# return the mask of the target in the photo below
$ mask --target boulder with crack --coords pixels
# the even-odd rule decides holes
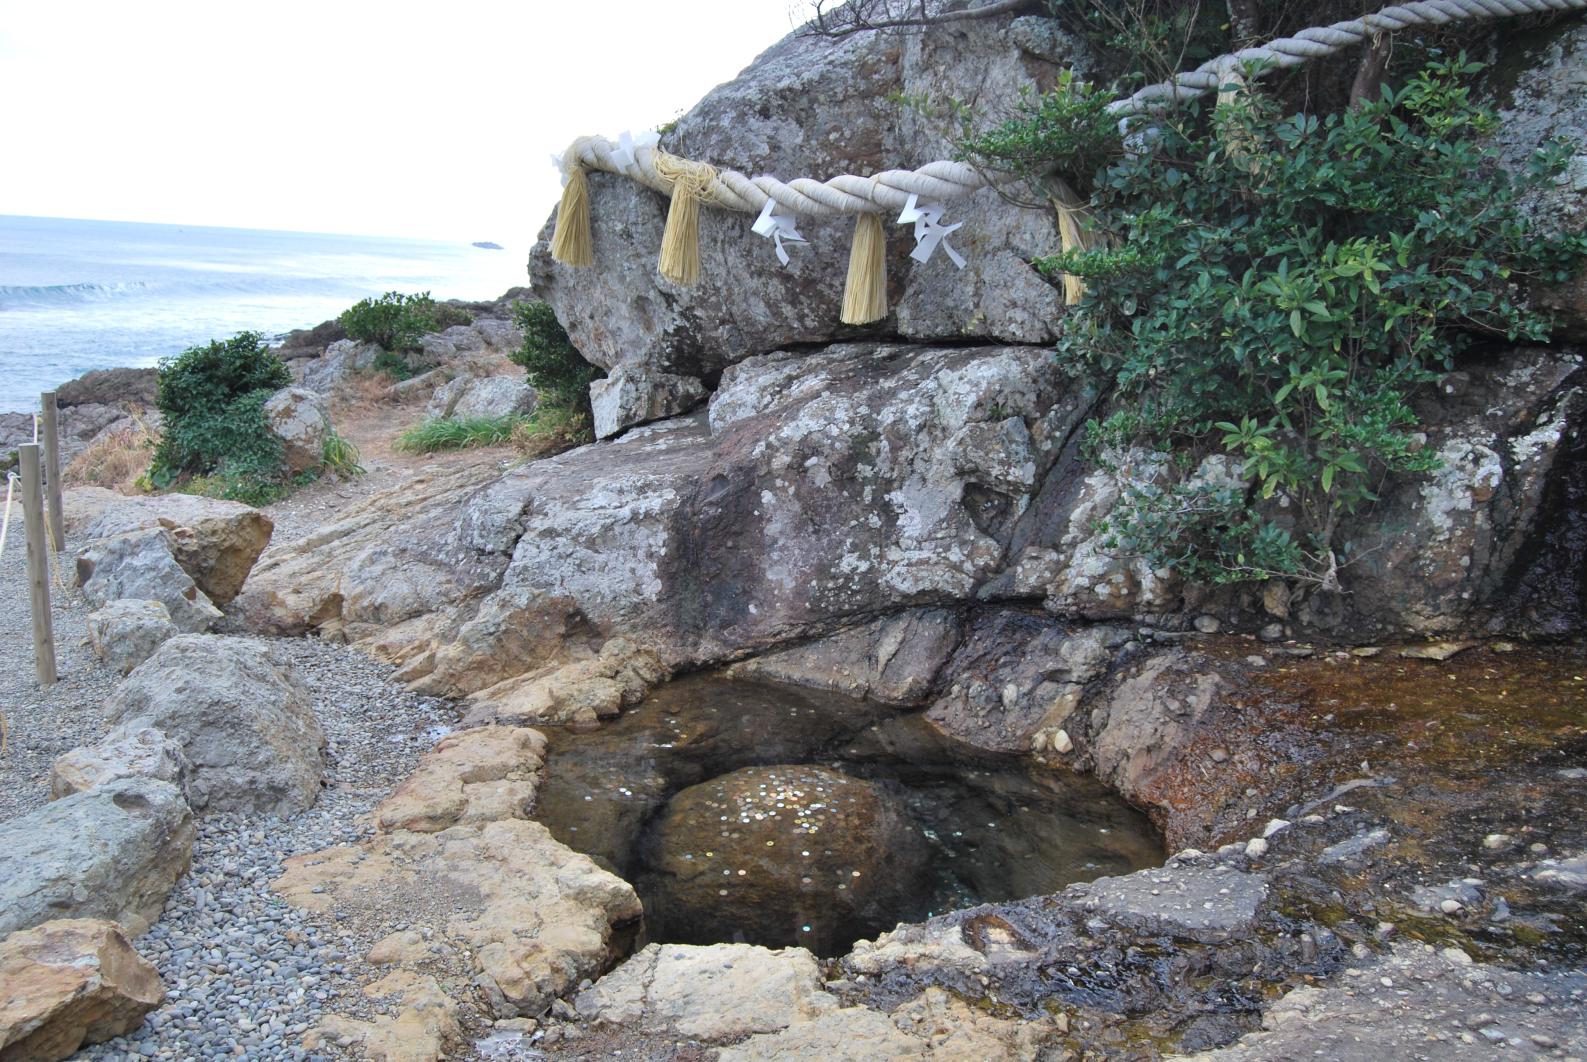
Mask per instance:
[[[0,941],[0,1057],[10,1062],[52,1062],[72,1056],[82,1045],[97,1043],[126,1034],[141,1025],[146,1014],[160,1005],[166,995],[157,969],[135,951],[118,925],[108,921],[94,919],[60,919],[10,934]]]
[[[642,916],[641,904],[630,885],[554,840],[543,824],[517,819],[453,826],[436,833],[390,832],[365,842],[292,857],[272,888],[289,902],[312,911],[347,913],[375,931],[393,932],[399,924],[429,928],[433,936],[473,955],[478,982],[498,1017],[538,1016],[583,980],[601,975],[616,957],[616,933]]]
[[[116,498],[84,527],[83,534],[88,541],[111,538],[132,532],[160,528],[170,531],[173,557],[204,594],[217,605],[226,605],[238,595],[256,561],[269,543],[274,526],[269,517],[254,508],[234,502],[179,493],[148,497]]]
[[[172,622],[184,632],[205,632],[222,614],[175,559],[175,534],[161,526],[95,540],[78,554],[76,562],[77,581],[86,599],[98,609],[118,600],[157,601],[164,605]]]
[[[182,787],[191,768],[180,744],[155,728],[117,729],[96,745],[76,748],[56,758],[51,768],[50,781],[52,800],[89,790],[121,778],[148,778]]]

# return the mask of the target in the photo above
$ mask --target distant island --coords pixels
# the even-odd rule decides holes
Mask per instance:
[[[472,246],[483,249],[498,250],[504,249],[500,244],[488,241],[477,241],[472,243]]]

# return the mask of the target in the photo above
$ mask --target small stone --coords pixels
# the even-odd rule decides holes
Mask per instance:
[[[1256,859],[1260,858],[1267,853],[1269,846],[1267,841],[1262,838],[1253,838],[1246,843],[1244,851],[1247,858]]]
[[[1483,847],[1490,850],[1501,850],[1512,846],[1515,842],[1514,838],[1509,835],[1501,833],[1493,833],[1486,836],[1483,841]]]
[[[1370,646],[1352,648],[1349,651],[1350,655],[1359,658],[1371,658],[1380,655],[1382,651],[1382,647]]]
[[[1229,754],[1227,750],[1221,747],[1211,749],[1208,755],[1211,760],[1215,763],[1221,763],[1226,762],[1229,758]]]
[[[1441,950],[1440,954],[1447,961],[1454,965],[1468,966],[1473,964],[1473,958],[1462,949],[1455,947],[1448,947]]]
[[[1053,736],[1051,744],[1054,751],[1061,754],[1066,754],[1073,750],[1073,742],[1066,730],[1061,729]]]
[[[1285,634],[1283,625],[1278,623],[1271,623],[1262,627],[1258,633],[1258,638],[1262,641],[1268,643],[1278,642],[1284,638]]]
[[[1287,820],[1276,818],[1270,820],[1265,827],[1262,836],[1264,838],[1269,838],[1286,829],[1291,825]]]
[[[1221,621],[1213,616],[1204,614],[1196,618],[1194,625],[1198,632],[1209,635],[1217,633],[1221,628]]]
[[[1398,653],[1401,658],[1426,660],[1440,662],[1445,661],[1475,646],[1477,643],[1470,641],[1443,641],[1401,648]]]
[[[1463,910],[1463,906],[1459,901],[1452,899],[1444,899],[1439,904],[1439,908],[1441,912],[1447,915],[1453,915]]]

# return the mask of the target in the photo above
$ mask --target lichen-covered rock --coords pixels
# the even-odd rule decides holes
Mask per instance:
[[[774,1032],[836,1011],[838,1001],[823,990],[820,970],[810,952],[798,947],[779,951],[743,944],[700,946],[651,944],[577,997],[578,1014],[584,1020],[634,1027],[645,1034],[679,1036],[715,1043],[731,1042],[749,1034]]]
[[[111,667],[125,675],[155,652],[163,642],[180,633],[165,605],[158,601],[123,599],[112,601],[89,615],[86,621],[90,646],[97,657]]]
[[[529,263],[535,291],[552,306],[583,356],[608,369],[629,364],[652,372],[712,379],[728,365],[780,347],[828,342],[857,334],[838,320],[853,223],[849,218],[800,219],[809,244],[794,246],[789,267],[780,266],[766,241],[749,232],[754,216],[707,208],[701,212],[701,282],[685,288],[657,278],[655,266],[668,201],[626,178],[597,173],[590,179],[592,233],[598,269],[574,270],[556,263],[548,253],[549,226]],[[838,40],[798,30],[760,56],[736,79],[715,89],[679,120],[662,145],[674,153],[746,172],[824,178],[841,173],[867,174],[954,157],[955,147],[938,123],[889,101],[899,98],[961,99],[968,83],[985,99],[1016,100],[1023,88],[1047,88],[1060,68],[1011,44],[1007,17],[960,23],[950,32],[923,34],[858,33]],[[908,258],[914,243],[902,228],[889,241],[888,267],[893,313],[875,328],[913,339],[980,339],[1037,344],[1049,341],[1063,313],[1062,295],[1028,263],[1060,248],[1053,212],[1016,206],[985,190],[953,200],[947,220],[966,223],[951,239],[969,262],[959,271],[940,253],[923,265]]]
[[[100,539],[91,543],[78,554],[76,564],[77,579],[85,597],[98,609],[118,600],[157,601],[164,605],[172,622],[184,632],[206,631],[222,615],[175,558],[175,534],[161,526]]]
[[[173,557],[211,601],[224,606],[238,595],[254,564],[271,540],[273,521],[257,509],[234,502],[174,492],[159,496],[115,499],[85,528],[84,537],[90,540],[109,538],[135,531],[162,528],[171,532]]]
[[[589,385],[594,432],[597,438],[608,438],[632,426],[679,415],[693,409],[705,400],[707,392],[701,381],[694,377],[662,372],[644,366],[620,365],[607,376]]]
[[[639,918],[643,908],[630,885],[554,840],[544,825],[517,818],[487,823],[460,825],[435,833],[400,831],[383,834],[359,844],[292,857],[272,888],[290,903],[313,911],[346,913],[372,932],[392,932],[399,925],[429,929],[432,937],[472,955],[480,986],[498,1017],[539,1016],[584,979],[597,977],[612,964],[614,930]]]
[[[59,757],[52,763],[50,782],[52,800],[92,789],[117,779],[139,777],[148,778],[182,787],[191,767],[180,745],[161,731],[151,728],[114,731],[97,745],[75,748]]]
[[[187,869],[194,837],[193,817],[180,791],[173,785],[145,778],[123,778],[50,803],[34,811],[0,823],[0,936],[62,918],[102,918],[118,922],[133,936],[141,935],[158,917],[177,879]]]
[[[126,678],[106,704],[108,718],[123,736],[145,728],[158,729],[179,743],[191,766],[185,776],[184,790],[194,810],[232,810],[284,815],[310,807],[317,797],[323,772],[324,737],[313,711],[312,694],[290,668],[263,646],[235,637],[186,635],[171,639]]]
[[[544,761],[545,739],[538,731],[526,728],[487,726],[446,736],[421,759],[414,773],[375,809],[376,828],[386,831],[436,832],[459,823],[465,824],[527,817],[532,810]]]
[[[134,950],[119,927],[111,922],[93,919],[62,919],[44,923],[32,929],[13,933],[0,942],[0,1057],[9,1062],[53,1062],[70,1057],[84,1044],[98,1043],[133,1031],[166,995],[157,969]]]
[[[302,472],[319,466],[324,460],[325,446],[332,433],[330,418],[320,394],[306,387],[289,387],[275,393],[264,405],[263,414],[267,428],[282,444],[284,465],[292,472]]]

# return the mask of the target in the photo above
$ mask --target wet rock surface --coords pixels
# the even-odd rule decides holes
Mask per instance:
[[[729,936],[772,946],[801,946],[822,955],[897,922],[899,913],[923,901],[931,890],[923,872],[932,854],[901,799],[873,783],[826,768],[800,765],[743,768],[675,794],[646,835],[638,886],[647,899],[646,928],[650,939],[671,943],[707,944]]]

